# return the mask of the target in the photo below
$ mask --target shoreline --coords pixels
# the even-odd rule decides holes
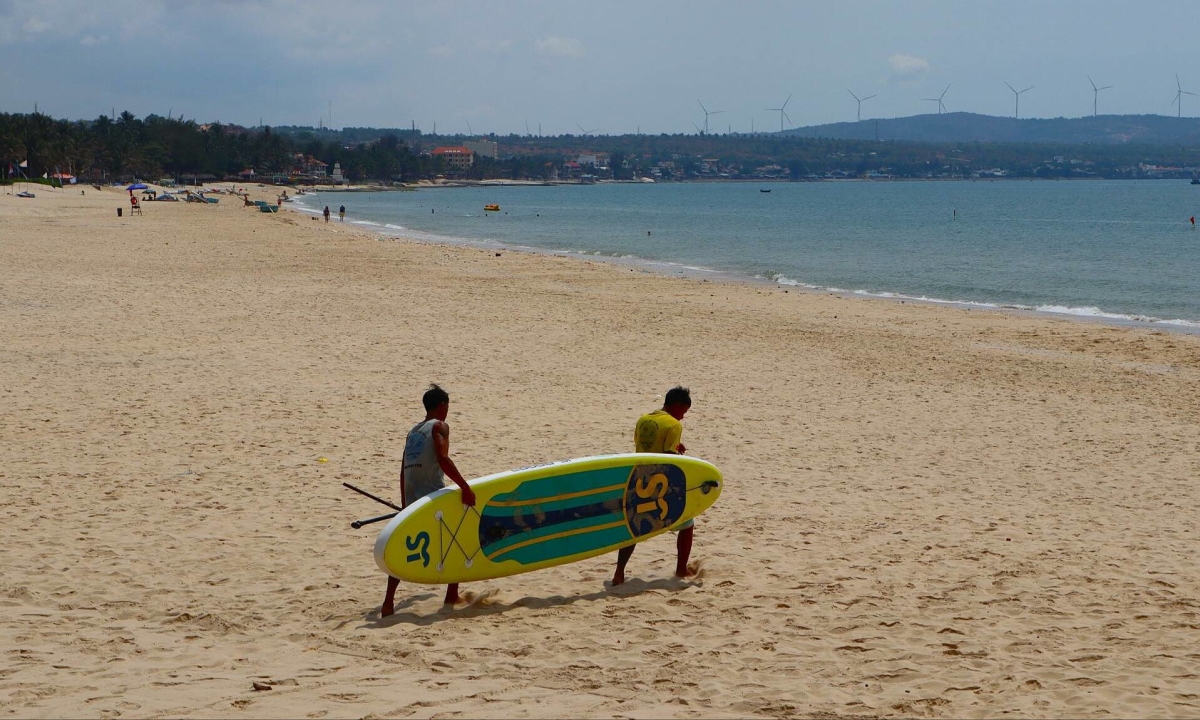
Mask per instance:
[[[458,247],[493,249],[542,255],[552,255],[638,268],[663,276],[744,283],[753,286],[768,286],[790,291],[856,299],[909,303],[985,312],[1013,313],[1074,322],[1094,323],[1118,327],[1139,328],[1190,335],[1200,335],[1200,321],[1180,318],[1151,318],[1107,311],[1102,308],[1071,308],[1067,311],[1050,310],[1007,303],[931,298],[886,291],[873,292],[823,287],[789,279],[785,282],[765,276],[755,275],[670,261],[657,261],[635,257],[617,257],[468,238],[457,238],[418,231],[386,229],[374,220],[353,221],[349,223],[377,237]],[[303,208],[289,202],[284,207],[302,215],[320,215],[314,208]]]

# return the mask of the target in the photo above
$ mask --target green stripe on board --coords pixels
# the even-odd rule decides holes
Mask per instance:
[[[518,504],[506,505],[497,507],[493,501],[488,501],[480,513],[486,518],[517,518],[523,516],[531,518],[537,515],[569,508],[602,503],[609,503],[615,511],[623,506],[626,484],[601,488],[583,495],[574,495],[566,499],[558,500],[551,499],[522,501]]]
[[[547,540],[516,548],[488,558],[494,562],[513,560],[526,565],[618,545],[628,541],[632,538],[623,520],[610,526],[601,526],[593,530]]]
[[[488,542],[482,548],[489,558],[507,552],[515,546],[531,542],[541,542],[565,533],[572,533],[618,522],[625,524],[625,517],[623,508],[609,513],[525,530],[500,540]]]
[[[617,467],[596,469],[524,481],[512,491],[494,496],[488,503],[506,503],[545,500],[554,500],[563,495],[592,491],[610,486],[627,483],[633,464]]]

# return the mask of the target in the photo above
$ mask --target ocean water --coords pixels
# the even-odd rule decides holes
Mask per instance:
[[[643,264],[662,271],[716,272],[839,292],[994,306],[1200,330],[1200,234],[1188,220],[1200,212],[1200,187],[1179,181],[960,181],[954,182],[677,183],[428,189],[414,192],[358,193],[325,192],[298,197],[294,209],[311,212],[347,206],[348,220],[384,233],[444,242],[577,253]],[[501,212],[484,213],[487,203],[499,203]]]

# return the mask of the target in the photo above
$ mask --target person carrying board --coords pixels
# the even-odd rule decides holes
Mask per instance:
[[[691,407],[690,391],[685,387],[677,386],[667,392],[662,409],[644,415],[637,421],[634,434],[635,453],[665,453],[683,455],[686,449],[682,442],[682,419]],[[689,519],[677,532],[677,564],[675,576],[683,578],[695,575],[695,570],[687,566],[693,542],[694,522]],[[616,569],[612,582],[613,587],[625,582],[625,568],[637,544],[619,549]]]
[[[401,507],[407,507],[417,500],[443,488],[445,475],[462,489],[462,503],[467,506],[475,506],[475,495],[449,456],[449,427],[446,421],[449,409],[449,394],[435,383],[424,394],[422,400],[426,413],[425,419],[413,427],[407,435],[403,453],[401,473]],[[386,617],[394,614],[394,596],[400,580],[389,576],[380,615]],[[449,605],[459,604],[458,583],[448,585],[444,602]]]

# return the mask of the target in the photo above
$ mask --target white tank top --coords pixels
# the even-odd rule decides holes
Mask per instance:
[[[418,424],[411,429],[407,436],[403,455],[404,491],[406,503],[410,504],[423,497],[444,487],[444,474],[438,462],[434,444],[433,429],[438,420],[432,419]]]

